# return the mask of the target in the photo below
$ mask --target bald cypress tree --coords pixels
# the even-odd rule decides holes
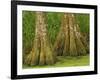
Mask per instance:
[[[32,49],[28,55],[25,60],[25,63],[29,65],[49,65],[54,64],[55,60],[54,57],[55,59],[53,52],[53,50],[52,50],[49,42],[48,39],[46,25],[47,27],[45,17],[45,13],[41,12],[36,12],[36,24],[35,33],[35,37],[33,42],[33,46]]]
[[[56,41],[54,45],[54,51],[55,51],[57,55],[64,56],[68,55],[71,56],[85,55],[88,51],[88,45],[86,41],[82,35],[82,33],[80,31],[79,26],[76,21],[75,19],[75,15],[71,13],[64,13],[62,17],[62,19],[60,31],[58,34]]]

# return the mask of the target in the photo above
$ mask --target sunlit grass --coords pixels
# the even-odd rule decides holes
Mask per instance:
[[[67,56],[58,56],[57,58],[57,62],[55,64],[51,65],[45,65],[41,66],[37,65],[38,66],[32,66],[24,65],[23,68],[43,68],[56,67],[69,67],[82,66],[88,66],[89,64],[89,55],[84,56],[73,57]]]

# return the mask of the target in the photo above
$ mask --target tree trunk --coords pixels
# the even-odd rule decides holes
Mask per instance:
[[[74,14],[70,13],[64,13],[63,17],[62,18],[61,28],[56,40],[55,44],[54,45],[54,51],[55,51],[57,55],[63,56],[67,55],[72,56],[85,55],[86,54],[88,50],[88,46],[86,45],[88,45],[86,41],[82,35],[79,28],[78,24],[76,23]]]
[[[30,53],[27,57],[25,61],[27,63],[25,64],[34,65],[45,65],[48,64],[46,65],[53,64],[55,62],[54,57],[53,50],[52,50],[50,45],[49,44],[47,33],[45,20],[45,16],[43,12],[36,12],[36,25],[35,36],[33,44],[34,42],[34,44],[32,49]]]

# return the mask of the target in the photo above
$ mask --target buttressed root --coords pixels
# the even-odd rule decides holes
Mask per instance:
[[[36,27],[35,34],[34,43],[33,47],[31,51],[27,57],[25,62],[27,63],[25,64],[34,65],[47,65],[51,64],[49,65],[54,64],[55,61],[53,51],[51,48],[50,44],[49,46],[49,41],[48,40],[46,26],[45,15],[44,14],[46,13],[40,12],[36,12]]]
[[[71,13],[64,13],[62,17],[62,19],[60,31],[57,37],[56,41],[54,45],[54,51],[55,51],[57,55],[63,56],[68,55],[72,56],[85,55],[87,53],[88,49],[89,48],[87,43],[85,39],[82,35],[80,31],[79,26],[76,22],[75,17],[75,15]]]

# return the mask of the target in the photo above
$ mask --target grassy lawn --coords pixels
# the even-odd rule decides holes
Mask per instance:
[[[44,68],[57,67],[67,67],[80,66],[88,66],[89,64],[89,55],[85,56],[80,56],[76,57],[64,56],[58,56],[57,58],[57,62],[56,63],[52,65],[47,65],[41,66],[37,65],[39,66],[29,66],[23,65],[23,68]]]

